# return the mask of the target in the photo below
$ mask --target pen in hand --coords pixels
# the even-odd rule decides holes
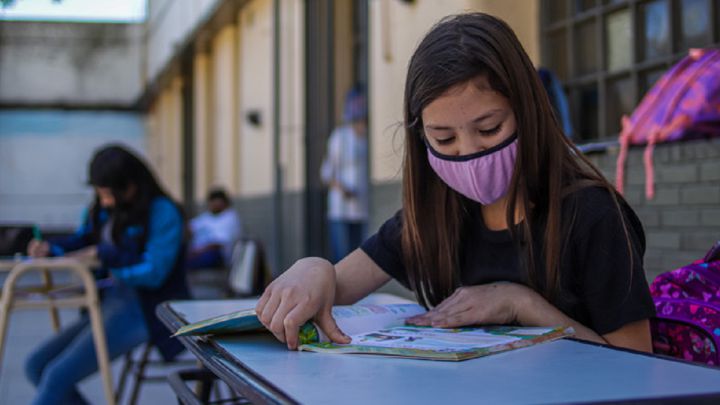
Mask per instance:
[[[33,228],[33,239],[40,241],[42,240],[42,235],[38,226],[36,224]]]

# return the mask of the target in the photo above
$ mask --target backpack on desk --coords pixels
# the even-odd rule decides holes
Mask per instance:
[[[720,136],[720,58],[720,49],[691,49],[688,56],[684,58],[662,76],[643,98],[630,117],[622,116],[622,129],[619,137],[620,147],[616,170],[616,187],[622,194],[624,186],[624,171],[629,145],[647,145],[643,158],[646,178],[646,197],[651,200],[654,195],[654,172],[652,155],[655,144],[697,138]]]
[[[657,313],[656,317],[651,320],[651,326],[654,352],[690,361],[716,366],[720,366],[720,291],[720,242],[717,242],[705,258],[682,268],[661,274],[653,281],[650,287]]]

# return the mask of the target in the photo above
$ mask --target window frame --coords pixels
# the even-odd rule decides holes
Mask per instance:
[[[550,39],[554,34],[565,35],[567,77],[561,80],[562,86],[568,96],[576,142],[582,144],[608,141],[617,139],[617,133],[612,133],[609,129],[610,120],[608,116],[608,85],[615,79],[630,78],[633,104],[636,107],[642,98],[645,75],[659,69],[667,70],[687,54],[687,49],[683,48],[681,26],[681,10],[682,0],[667,0],[669,22],[670,50],[668,54],[656,57],[650,60],[641,60],[644,41],[644,24],[642,19],[641,6],[654,0],[618,0],[611,2],[607,0],[595,0],[595,6],[582,12],[575,13],[576,0],[541,0],[540,17],[541,45],[541,66],[553,69],[550,59],[551,53],[549,49]],[[630,66],[611,71],[607,67],[608,53],[605,28],[607,18],[612,14],[624,10],[629,10],[633,35]],[[592,21],[595,25],[595,49],[598,68],[595,72],[576,76],[577,68],[576,64],[578,39],[577,28]],[[594,85],[598,92],[597,130],[598,138],[593,138],[579,132],[581,116],[579,90],[588,85]],[[710,11],[709,28],[711,32],[712,42],[703,47],[720,47],[720,1],[709,0]],[[567,15],[551,22],[550,2],[564,2]]]

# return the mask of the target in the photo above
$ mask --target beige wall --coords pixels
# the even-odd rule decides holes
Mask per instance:
[[[353,43],[352,33],[353,23],[353,8],[352,0],[336,0],[333,5],[334,9],[334,69],[333,73],[335,81],[334,104],[334,117],[336,123],[341,123],[345,96],[347,92],[353,84],[353,73],[354,59],[353,48],[348,45]]]
[[[148,157],[153,168],[161,183],[175,200],[179,200],[182,194],[182,163],[181,159],[182,153],[181,130],[181,89],[182,83],[179,78],[174,78],[168,85],[157,97],[148,114],[147,122],[148,144]]]
[[[235,24],[226,25],[195,52],[193,63],[195,198],[202,201],[208,188],[214,186],[224,186],[235,196],[246,197],[271,194],[274,188],[273,147],[273,21],[272,0],[255,0],[247,3],[238,14]],[[289,190],[300,190],[304,184],[304,17],[302,0],[284,0],[281,11],[281,73],[280,159],[284,174],[284,187]],[[151,133],[151,155],[167,182],[182,178],[181,154],[177,154],[177,161],[170,159],[180,150],[170,138],[172,93],[165,83],[149,113],[149,129]],[[261,124],[254,127],[246,118],[250,111],[260,112]],[[157,33],[158,38],[173,35]]]
[[[284,169],[284,189],[291,191],[301,190],[305,183],[305,144],[304,129],[305,105],[304,32],[304,0],[286,0],[282,2],[281,19],[281,101],[280,105],[281,163]]]
[[[234,194],[238,192],[237,140],[238,136],[237,87],[236,88],[238,67],[237,58],[237,49],[238,45],[235,25],[228,25],[218,32],[211,44],[212,52],[210,66],[211,97],[210,104],[210,123],[212,138],[210,145],[211,175],[211,185],[225,187],[229,193]]]
[[[481,11],[496,15],[506,20],[515,31],[534,62],[539,61],[539,20],[537,0],[449,0],[445,1],[419,0],[409,5],[402,2],[391,0],[378,0],[370,3],[370,90],[371,94],[370,105],[372,122],[370,131],[371,137],[371,170],[373,182],[399,181],[401,164],[403,133],[401,129],[404,85],[408,61],[418,43],[431,26],[444,16],[469,10]]]
[[[239,87],[240,143],[239,148],[241,195],[246,196],[269,194],[273,189],[273,167],[272,158],[273,154],[272,79],[272,0],[253,0],[240,11],[240,52]],[[249,111],[260,112],[261,122],[260,126],[252,126],[245,117]]]
[[[194,148],[193,152],[195,164],[194,168],[195,190],[195,200],[200,201],[204,200],[206,193],[212,182],[210,165],[212,160],[210,152],[213,148],[211,143],[210,126],[210,112],[209,103],[210,99],[209,68],[209,57],[207,51],[200,51],[194,55],[193,65],[193,91],[194,101],[193,108],[194,140],[193,144]]]
[[[273,140],[273,4],[271,0],[254,0],[241,10],[239,18],[239,104],[240,134],[239,151],[240,197],[246,197],[271,194],[274,189]],[[281,3],[280,55],[281,59],[280,74],[281,85],[280,108],[280,163],[283,168],[283,183],[285,189],[292,190],[302,188],[304,181],[304,109],[303,4],[302,0],[286,0]],[[250,111],[260,112],[261,123],[258,127],[250,124],[246,117]]]
[[[539,0],[469,0],[470,8],[476,10],[488,13],[496,16],[506,21],[515,32],[530,58],[536,66],[540,63],[540,25]]]

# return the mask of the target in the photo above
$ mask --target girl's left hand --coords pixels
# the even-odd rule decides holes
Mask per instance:
[[[65,256],[83,260],[93,260],[97,259],[97,245],[92,245],[69,253]]]
[[[536,293],[528,287],[518,284],[506,282],[498,282],[489,284],[461,287],[436,307],[424,314],[408,318],[406,323],[421,326],[428,326],[444,328],[448,328],[482,324],[509,324],[517,321],[520,308]]]

